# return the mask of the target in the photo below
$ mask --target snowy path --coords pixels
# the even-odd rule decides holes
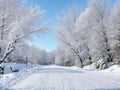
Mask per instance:
[[[4,89],[7,90],[120,90],[120,74],[117,74],[109,72],[92,71],[78,70],[59,67],[54,67],[48,66],[46,67],[35,67],[30,70],[27,70],[27,72],[20,73],[15,76],[12,80],[8,81],[8,85],[4,86]]]

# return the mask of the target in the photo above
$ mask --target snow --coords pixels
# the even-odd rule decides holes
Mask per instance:
[[[109,68],[105,70],[102,71],[106,72],[119,73],[120,75],[120,66],[118,65],[114,65]]]
[[[83,69],[87,71],[93,71],[98,70],[92,65],[87,65],[89,66],[85,66]]]
[[[120,90],[120,66],[116,65],[114,65],[109,68],[105,70],[99,71],[101,70],[96,70],[91,66],[87,66],[82,69],[74,66],[75,67],[65,67],[53,65],[44,66],[38,65],[30,66],[26,68],[25,65],[14,65],[16,64],[12,65],[21,68],[19,73],[12,73],[1,75],[0,76],[0,90],[92,90],[109,90],[107,89],[114,90]]]
[[[9,63],[4,63],[0,65],[3,67],[4,67],[5,71],[4,73],[7,74],[12,72],[10,69],[11,66],[13,69],[17,69],[20,70],[29,68],[33,65],[28,65],[27,68],[25,64],[21,64],[11,63],[7,64]]]

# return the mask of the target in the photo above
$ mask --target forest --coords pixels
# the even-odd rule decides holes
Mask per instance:
[[[120,64],[120,9],[120,2],[118,1],[113,5],[112,6],[111,0],[88,0],[88,7],[84,10],[80,9],[78,3],[78,6],[73,4],[68,10],[65,10],[59,13],[57,17],[57,21],[58,23],[55,29],[55,31],[54,35],[56,39],[59,43],[56,49],[50,52],[48,52],[33,45],[29,45],[29,43],[35,35],[39,36],[49,30],[48,24],[53,23],[51,22],[43,20],[46,13],[47,15],[46,10],[41,10],[39,6],[36,6],[28,8],[24,7],[25,1],[26,0],[0,0],[0,64],[4,62],[11,63],[11,62],[22,63],[27,63],[44,65],[53,64],[64,66],[76,66],[82,68],[87,65],[89,65],[93,64],[96,68],[101,69],[105,69],[107,68],[109,63],[116,64]],[[38,22],[41,25],[37,26]]]

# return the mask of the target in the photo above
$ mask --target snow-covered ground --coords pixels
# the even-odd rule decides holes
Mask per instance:
[[[23,65],[15,65],[17,69],[19,66],[20,72],[18,73],[9,73],[4,75],[0,75],[0,90],[120,90],[120,67],[116,65],[113,66],[108,69],[100,71],[101,70],[96,70],[92,67],[88,66],[83,69],[80,69],[76,67],[65,67],[52,65],[46,66],[41,66],[37,65],[33,66],[30,65],[27,67]],[[22,66],[22,68],[20,67]]]

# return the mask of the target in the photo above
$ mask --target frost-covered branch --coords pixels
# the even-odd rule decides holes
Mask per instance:
[[[39,7],[34,7],[27,9],[24,7],[23,6],[24,2],[25,4],[24,0],[20,1],[22,0],[14,0],[10,1],[12,0],[3,1],[5,0],[1,1],[0,8],[1,8],[0,13],[0,18],[1,16],[0,21],[1,21],[0,26],[1,27],[0,32],[1,35],[0,36],[1,40],[0,41],[1,42],[0,45],[0,64],[5,61],[10,54],[16,49],[19,49],[17,48],[18,44],[23,43],[24,43],[25,40],[32,38],[33,35],[30,35],[34,33],[34,35],[36,34],[38,35],[42,33],[43,31],[47,29],[47,25],[44,25],[42,22],[43,17],[45,13],[45,11],[40,9]],[[39,23],[40,28],[36,28]]]

